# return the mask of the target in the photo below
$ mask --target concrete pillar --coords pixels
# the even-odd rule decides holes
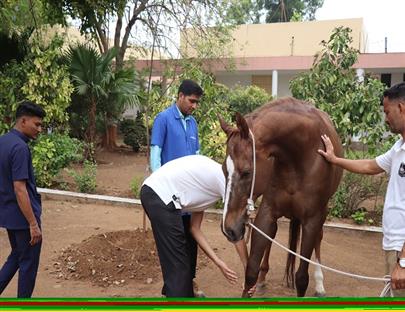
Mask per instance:
[[[273,98],[277,98],[278,84],[278,72],[277,70],[273,70],[272,73],[272,96]]]
[[[363,82],[364,81],[364,77],[365,73],[364,69],[360,68],[359,68],[355,70],[357,71],[356,72],[357,78],[359,82]]]

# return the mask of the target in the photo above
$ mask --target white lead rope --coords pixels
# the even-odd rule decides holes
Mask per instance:
[[[270,237],[265,233],[250,222],[247,223],[258,232],[273,243],[277,245],[289,253],[290,253],[311,264],[319,266],[324,269],[343,275],[355,278],[367,280],[380,281],[385,282],[386,284],[380,296],[381,297],[389,295],[392,296],[390,285],[390,278],[386,277],[382,278],[376,277],[370,277],[362,275],[354,274],[331,268],[322,264],[318,263],[304,257],[289,249]]]
[[[250,195],[248,199],[247,200],[247,209],[248,215],[251,215],[255,210],[253,198],[254,188],[255,184],[256,168],[256,157],[255,144],[255,140],[254,135],[250,128],[249,127],[249,132],[251,136],[252,140],[252,145],[253,153],[252,157],[253,165],[253,172],[251,188]]]

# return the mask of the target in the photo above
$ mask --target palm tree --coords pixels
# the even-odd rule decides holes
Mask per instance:
[[[116,147],[116,128],[113,121],[119,119],[126,108],[140,105],[139,97],[140,83],[135,70],[130,68],[126,68],[120,69],[114,72],[112,66],[112,62],[118,51],[113,49],[102,55],[94,48],[80,43],[78,46],[69,48],[67,55],[67,61],[75,88],[76,94],[85,99],[88,106],[88,125],[85,137],[86,142],[95,144],[96,136],[96,116],[101,116],[105,124],[105,138],[103,141],[106,147]]]
[[[75,90],[77,94],[83,96],[88,104],[88,116],[89,122],[85,137],[87,143],[96,144],[96,121],[97,105],[100,100],[108,97],[108,93],[106,92],[106,88],[110,83],[114,75],[112,69],[111,62],[117,53],[115,49],[111,49],[107,53],[102,55],[94,48],[88,45],[80,44],[75,47],[70,47],[67,53],[67,60],[70,67],[70,71]]]
[[[140,107],[140,82],[136,71],[132,68],[125,68],[116,70],[105,89],[107,93],[107,98],[103,98],[100,104],[100,112],[104,121],[105,129],[105,134],[103,140],[103,147],[111,149],[116,148],[116,132],[117,130],[116,121],[120,119],[125,109],[132,107]]]

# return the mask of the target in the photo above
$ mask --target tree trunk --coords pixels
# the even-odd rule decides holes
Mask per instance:
[[[107,149],[108,150],[113,150],[117,148],[118,148],[117,139],[117,125],[113,124],[108,124],[102,140],[102,147]]]
[[[117,125],[113,122],[113,118],[111,114],[112,113],[106,113],[104,117],[104,121],[106,126],[102,141],[102,147],[107,149],[108,150],[113,150],[117,148],[118,148],[117,141]]]
[[[92,152],[95,150],[96,146],[96,100],[94,96],[92,96],[90,101],[89,114],[89,126],[87,132],[86,139],[87,143],[89,143],[86,149],[85,153],[85,157],[88,159],[92,159],[93,157]],[[93,145],[92,147],[90,146]]]

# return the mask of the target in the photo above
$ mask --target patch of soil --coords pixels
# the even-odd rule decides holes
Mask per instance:
[[[148,163],[146,153],[142,152],[137,153],[125,148],[121,147],[113,151],[102,150],[97,152],[96,157],[97,166],[96,181],[97,186],[94,193],[113,196],[133,198],[135,197],[130,186],[132,180],[136,178],[140,183],[148,175],[147,168]],[[78,190],[73,179],[68,172],[68,170],[62,170],[53,188],[77,192]],[[79,172],[81,172],[84,167],[80,164],[72,164],[69,169]]]
[[[141,182],[148,174],[147,169],[148,163],[146,153],[135,153],[122,148],[113,152],[107,151],[101,151],[96,155],[97,163],[97,188],[96,193],[106,195],[134,198],[135,197],[130,187],[131,182],[134,178]]]
[[[157,280],[161,273],[160,266],[152,231],[144,231],[140,228],[132,231],[128,230],[111,232],[93,235],[79,243],[62,249],[61,253],[54,262],[54,270],[51,274],[56,274],[57,278],[67,280],[72,279],[76,280],[89,281],[94,285],[102,287],[107,287],[111,285],[120,286],[128,284],[132,282],[141,282],[149,284]],[[205,256],[200,258],[198,264],[198,270],[206,266],[209,259]]]
[[[112,284],[117,285],[126,284],[130,280],[146,282],[147,281],[152,282],[160,273],[159,261],[157,256],[155,244],[151,231],[144,232],[140,228],[133,231],[126,230],[93,235],[78,244],[74,244],[68,247],[63,249],[60,255],[54,263],[56,273],[58,278],[81,280],[91,281],[95,285],[104,287]]]

